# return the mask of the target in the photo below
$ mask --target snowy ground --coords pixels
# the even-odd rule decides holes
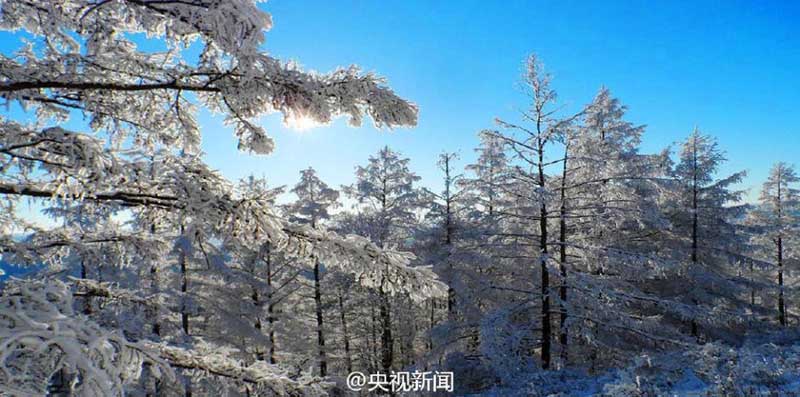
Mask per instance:
[[[800,340],[796,331],[792,333],[778,334],[756,341],[750,341],[738,348],[717,344],[706,344],[698,350],[647,357],[641,357],[624,369],[615,370],[596,376],[589,376],[584,373],[561,372],[538,373],[518,383],[525,386],[497,388],[480,395],[487,396],[557,396],[561,397],[606,396],[800,396]]]

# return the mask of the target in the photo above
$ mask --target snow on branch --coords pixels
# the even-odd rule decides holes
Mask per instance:
[[[92,296],[147,305],[157,304],[159,300],[94,280],[70,278],[70,282],[76,286],[74,293],[69,285],[54,279],[9,283],[0,299],[0,392],[12,393],[44,394],[51,377],[57,371],[64,370],[80,379],[76,392],[104,396],[123,395],[125,385],[137,380],[141,375],[142,364],[146,362],[157,366],[156,375],[174,378],[173,368],[186,369],[267,388],[277,395],[323,396],[330,385],[319,378],[305,374],[293,377],[279,367],[262,362],[245,365],[220,348],[197,341],[192,349],[149,341],[129,342],[118,332],[109,332],[73,310],[73,296]]]
[[[250,0],[212,1],[199,0],[170,2],[141,0],[113,1],[70,0],[56,3],[44,0],[21,2],[1,1],[0,30],[26,30],[37,38],[11,57],[0,54],[0,97],[7,102],[18,102],[24,107],[36,107],[40,121],[53,117],[64,119],[77,110],[90,117],[92,128],[130,137],[147,146],[174,145],[192,152],[198,152],[201,136],[196,117],[196,102],[226,115],[226,122],[234,126],[240,149],[265,154],[272,152],[275,144],[255,119],[259,116],[275,112],[283,113],[285,120],[303,118],[326,124],[339,115],[349,116],[351,125],[360,125],[365,114],[371,117],[377,127],[414,126],[417,120],[417,106],[396,95],[385,83],[384,79],[351,66],[323,74],[301,70],[296,63],[277,60],[263,52],[264,31],[271,27],[271,18]],[[130,36],[140,32],[163,39],[167,49],[162,52],[150,53],[140,50]],[[204,47],[198,59],[186,59],[180,50],[199,37]]]
[[[422,301],[431,297],[441,298],[447,296],[447,287],[437,277],[430,266],[411,267],[410,262],[415,257],[412,253],[398,252],[380,248],[368,239],[360,236],[350,235],[343,237],[332,232],[316,229],[309,226],[287,225],[284,229],[290,240],[299,243],[291,245],[300,249],[299,254],[323,259],[326,264],[353,275],[362,286],[382,291],[389,294],[406,294],[415,301]]]
[[[116,159],[119,165],[132,165],[118,168],[127,170],[128,174],[98,178],[92,189],[79,189],[90,185],[89,176],[83,176],[82,183],[63,184],[40,182],[19,186],[0,181],[0,194],[14,196],[97,202],[147,210],[155,208],[181,214],[189,222],[185,226],[200,230],[206,230],[225,239],[234,239],[258,245],[269,241],[277,249],[307,258],[315,257],[356,276],[363,285],[370,288],[383,287],[387,293],[407,293],[417,301],[441,294],[445,289],[428,268],[415,268],[408,266],[413,257],[406,254],[382,250],[366,239],[354,236],[342,237],[334,233],[292,224],[276,214],[272,204],[256,196],[251,197],[239,191],[217,173],[195,158],[176,157],[167,153],[159,153],[156,164],[146,167],[133,160]],[[36,247],[40,253],[50,243],[44,239],[45,246],[16,243],[17,248]],[[92,241],[72,241],[73,246]],[[140,244],[147,239],[139,235]],[[61,247],[68,243],[59,239]]]
[[[306,396],[310,397],[327,396],[326,389],[333,385],[329,382],[325,382],[320,378],[305,374],[296,379],[289,376],[288,372],[262,361],[257,361],[249,365],[244,365],[241,361],[232,359],[230,355],[220,353],[221,348],[214,346],[205,346],[206,351],[197,352],[179,347],[156,343],[144,342],[151,350],[158,351],[161,357],[173,367],[178,368],[200,371],[209,375],[218,376],[250,384],[263,386],[268,388],[276,395]]]
[[[40,395],[45,395],[51,377],[56,371],[63,371],[76,375],[80,381],[73,390],[82,395],[122,396],[125,386],[139,378],[143,362],[151,363],[162,376],[173,377],[172,372],[164,361],[145,347],[128,341],[120,332],[112,332],[104,329],[94,322],[74,311],[72,293],[68,285],[56,280],[27,280],[23,282],[11,282],[6,285],[0,298],[0,393]]]

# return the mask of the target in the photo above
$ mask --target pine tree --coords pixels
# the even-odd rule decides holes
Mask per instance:
[[[454,285],[454,278],[457,277],[453,258],[459,225],[458,213],[462,192],[457,189],[462,176],[458,173],[453,163],[459,156],[455,153],[441,153],[437,162],[437,166],[443,174],[443,183],[444,187],[441,193],[427,192],[433,199],[427,218],[436,225],[434,233],[435,239],[432,245],[441,247],[442,251],[441,263],[433,266],[438,269],[443,281],[448,284],[447,312],[452,317],[457,311],[457,297]]]
[[[531,108],[522,116],[533,125],[528,127],[507,122],[498,119],[497,123],[502,127],[521,136],[515,136],[511,134],[499,135],[513,150],[520,164],[514,166],[512,178],[523,188],[518,197],[530,197],[536,213],[523,213],[519,218],[538,222],[538,248],[537,259],[540,273],[541,335],[541,365],[543,369],[549,369],[551,364],[552,322],[550,287],[549,251],[550,239],[548,224],[548,219],[551,215],[548,209],[551,191],[545,169],[549,163],[546,154],[547,148],[558,139],[569,120],[555,118],[555,109],[556,93],[550,86],[551,76],[543,71],[543,66],[534,54],[527,59],[524,83],[532,100]]]
[[[385,146],[376,156],[371,156],[367,165],[356,168],[356,183],[345,188],[345,192],[362,206],[364,219],[367,226],[366,235],[381,248],[403,246],[403,240],[407,235],[407,229],[415,220],[415,211],[419,204],[419,192],[414,185],[420,178],[408,169],[409,160]],[[391,303],[386,287],[394,281],[384,277],[380,281],[379,293],[380,303],[379,308],[381,336],[381,368],[386,373],[390,372],[394,364],[394,339],[392,334]]]
[[[308,169],[301,171],[301,181],[291,190],[297,197],[297,201],[290,205],[287,211],[292,214],[293,219],[301,223],[307,223],[313,228],[321,227],[320,223],[330,218],[329,209],[338,206],[337,202],[339,193],[331,188],[318,178],[314,169],[309,167]],[[313,268],[315,313],[316,317],[317,334],[319,361],[319,372],[322,377],[327,376],[327,369],[322,296],[321,286],[322,280],[320,261],[316,259]]]
[[[762,233],[756,236],[757,241],[766,251],[772,254],[767,256],[777,269],[777,277],[778,295],[777,302],[778,322],[783,326],[788,325],[785,285],[787,254],[788,249],[796,237],[800,215],[800,189],[795,187],[800,181],[793,167],[787,163],[779,162],[773,166],[760,194],[760,205],[753,215],[760,226]]]
[[[743,214],[743,208],[739,203],[744,192],[731,190],[731,186],[740,182],[746,173],[740,172],[718,180],[714,178],[725,158],[714,138],[701,134],[696,128],[682,145],[675,171],[677,197],[672,202],[675,208],[669,212],[674,232],[679,236],[676,240],[686,242],[673,249],[677,251],[687,252],[691,262],[688,274],[687,289],[684,295],[688,297],[691,305],[698,306],[700,301],[709,301],[713,295],[721,295],[729,300],[737,295],[739,287],[727,281],[734,278],[736,274],[731,274],[727,277],[720,277],[733,270],[729,262],[734,247],[738,241],[734,221]],[[691,318],[691,334],[696,338],[700,338],[697,318]]]
[[[488,311],[495,304],[500,305],[507,297],[493,296],[509,285],[508,280],[501,280],[499,276],[506,273],[518,265],[500,258],[510,256],[508,249],[514,249],[503,242],[505,238],[506,214],[511,211],[512,200],[510,198],[511,184],[509,159],[506,155],[507,143],[494,130],[482,130],[478,135],[480,142],[475,151],[477,155],[476,162],[466,166],[467,174],[459,181],[464,193],[463,203],[465,210],[462,237],[465,246],[462,271],[464,275],[463,300],[462,307],[464,327],[470,338],[466,348],[469,357],[478,357],[481,353],[481,321],[484,311]]]
[[[565,130],[561,137],[564,148],[560,174],[552,179],[558,193],[554,204],[559,206],[558,222],[560,335],[559,340],[562,365],[568,365],[571,350],[579,352],[596,369],[595,364],[613,357],[615,353],[634,345],[643,347],[668,335],[665,328],[660,329],[643,313],[652,309],[641,306],[643,300],[661,301],[659,297],[646,290],[648,284],[662,275],[668,262],[654,254],[652,250],[659,227],[663,227],[664,220],[656,210],[660,180],[664,178],[664,155],[643,155],[638,153],[638,144],[644,128],[625,120],[626,107],[605,88],[601,88],[594,98]],[[671,301],[660,302],[662,311],[671,306]]]

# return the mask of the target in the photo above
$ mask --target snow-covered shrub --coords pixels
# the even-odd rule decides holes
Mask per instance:
[[[0,394],[21,395],[44,395],[53,375],[61,370],[67,373],[74,383],[73,391],[80,395],[111,396],[122,395],[125,386],[138,380],[143,362],[149,362],[152,372],[161,377],[162,373],[171,377],[172,373],[163,361],[140,345],[130,342],[118,331],[107,331],[90,319],[73,310],[73,293],[66,283],[47,279],[7,283],[0,297]]]
[[[488,365],[503,385],[509,385],[516,384],[538,370],[537,363],[530,351],[532,344],[530,340],[531,332],[529,328],[520,325],[526,323],[518,318],[519,314],[507,309],[498,309],[485,317],[481,325],[481,352]]]
[[[592,376],[586,373],[572,370],[531,372],[524,378],[519,375],[514,383],[506,383],[482,394],[494,396],[545,396],[554,397],[583,396],[632,397],[681,396],[727,396],[744,397],[767,396],[800,396],[800,343],[795,334],[794,341],[785,334],[777,334],[769,340],[753,340],[737,347],[716,343],[686,347],[686,349],[654,355],[643,355],[635,358],[628,366]]]

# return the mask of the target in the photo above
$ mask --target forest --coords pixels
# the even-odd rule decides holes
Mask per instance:
[[[223,116],[242,155],[265,155],[282,149],[257,119],[264,115],[325,124],[343,116],[353,127],[368,122],[387,130],[416,126],[422,108],[391,90],[386,79],[353,66],[319,74],[273,57],[263,47],[273,19],[252,0],[1,0],[0,30],[22,33],[12,52],[0,52],[0,219],[0,396],[325,396],[390,395],[413,396],[800,396],[800,176],[790,160],[776,158],[754,201],[745,199],[744,171],[725,174],[726,149],[700,127],[682,133],[679,144],[651,154],[640,149],[646,126],[628,118],[626,105],[604,86],[575,113],[568,113],[557,95],[558,80],[552,78],[536,53],[525,59],[521,82],[527,100],[517,118],[490,120],[496,128],[474,130],[474,163],[449,150],[428,161],[438,166],[441,190],[423,186],[410,158],[388,146],[362,157],[347,186],[327,184],[312,167],[302,170],[289,187],[271,184],[269,174],[230,181],[206,163],[200,144],[205,130],[196,117],[201,108]],[[381,389],[352,387],[350,374],[400,373],[451,374],[452,388]],[[164,51],[140,49],[138,34],[159,42]],[[51,221],[45,224],[31,214],[30,207]],[[185,51],[190,45],[201,46],[198,54]]]

